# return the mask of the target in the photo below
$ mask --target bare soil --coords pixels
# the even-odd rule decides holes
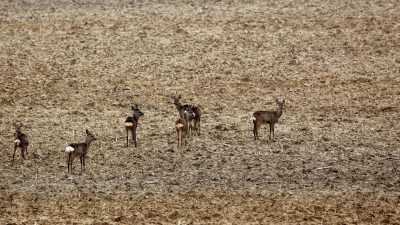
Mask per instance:
[[[0,224],[350,224],[400,224],[400,217],[400,6],[397,1],[265,1],[261,0],[239,1],[124,1],[11,0],[0,2],[0,166]],[[177,148],[174,124],[178,114],[169,96],[176,93],[182,94],[183,100],[200,106],[203,112],[200,136],[191,137],[186,148]],[[255,110],[275,110],[275,98],[285,97],[287,104],[276,128],[274,140],[267,140],[268,127],[262,126],[260,141],[253,141],[251,117]],[[80,173],[79,159],[74,160],[74,173],[68,175],[65,148],[67,143],[84,141],[87,128],[99,139],[91,145],[85,172]],[[130,106],[138,103],[143,112],[138,129],[138,148],[126,147],[124,119],[131,114]],[[17,151],[15,164],[11,164],[15,121],[22,122],[30,143],[26,161]]]

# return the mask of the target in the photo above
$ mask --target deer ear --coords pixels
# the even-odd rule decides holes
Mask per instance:
[[[178,98],[181,99],[181,94],[180,95],[179,93]]]
[[[283,99],[282,102],[285,103],[285,99]]]
[[[90,133],[87,128],[86,130],[86,134],[89,135]]]

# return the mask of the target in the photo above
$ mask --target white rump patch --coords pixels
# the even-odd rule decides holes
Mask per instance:
[[[127,127],[132,127],[133,125],[133,123],[131,122],[126,122],[125,125]]]
[[[256,121],[256,117],[253,116],[252,119],[254,121]]]
[[[69,153],[74,151],[75,149],[71,146],[67,146],[66,148],[66,152],[68,152]]]
[[[18,139],[15,139],[14,143],[19,144],[22,142]]]
[[[178,128],[181,128],[185,126],[182,124],[177,124],[176,127],[176,128],[180,129]]]

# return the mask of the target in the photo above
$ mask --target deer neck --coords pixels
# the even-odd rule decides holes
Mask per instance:
[[[175,105],[177,110],[181,110],[183,106],[182,103],[178,102],[174,102],[174,106]]]
[[[277,118],[280,118],[282,114],[283,111],[282,108],[279,108],[277,111]]]
[[[23,134],[19,129],[16,133],[16,137],[18,138],[22,136]]]
[[[85,151],[87,152],[92,141],[88,138],[87,138],[85,142],[86,146],[86,150]]]
[[[137,123],[139,121],[139,117],[141,116],[139,116],[135,114],[134,113],[133,117],[136,121]]]

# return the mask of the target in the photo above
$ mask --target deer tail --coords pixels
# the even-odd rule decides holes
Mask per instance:
[[[66,148],[66,152],[69,153],[73,152],[75,150],[72,146],[68,145]]]
[[[125,125],[127,127],[133,127],[133,123],[131,122],[126,122]]]

